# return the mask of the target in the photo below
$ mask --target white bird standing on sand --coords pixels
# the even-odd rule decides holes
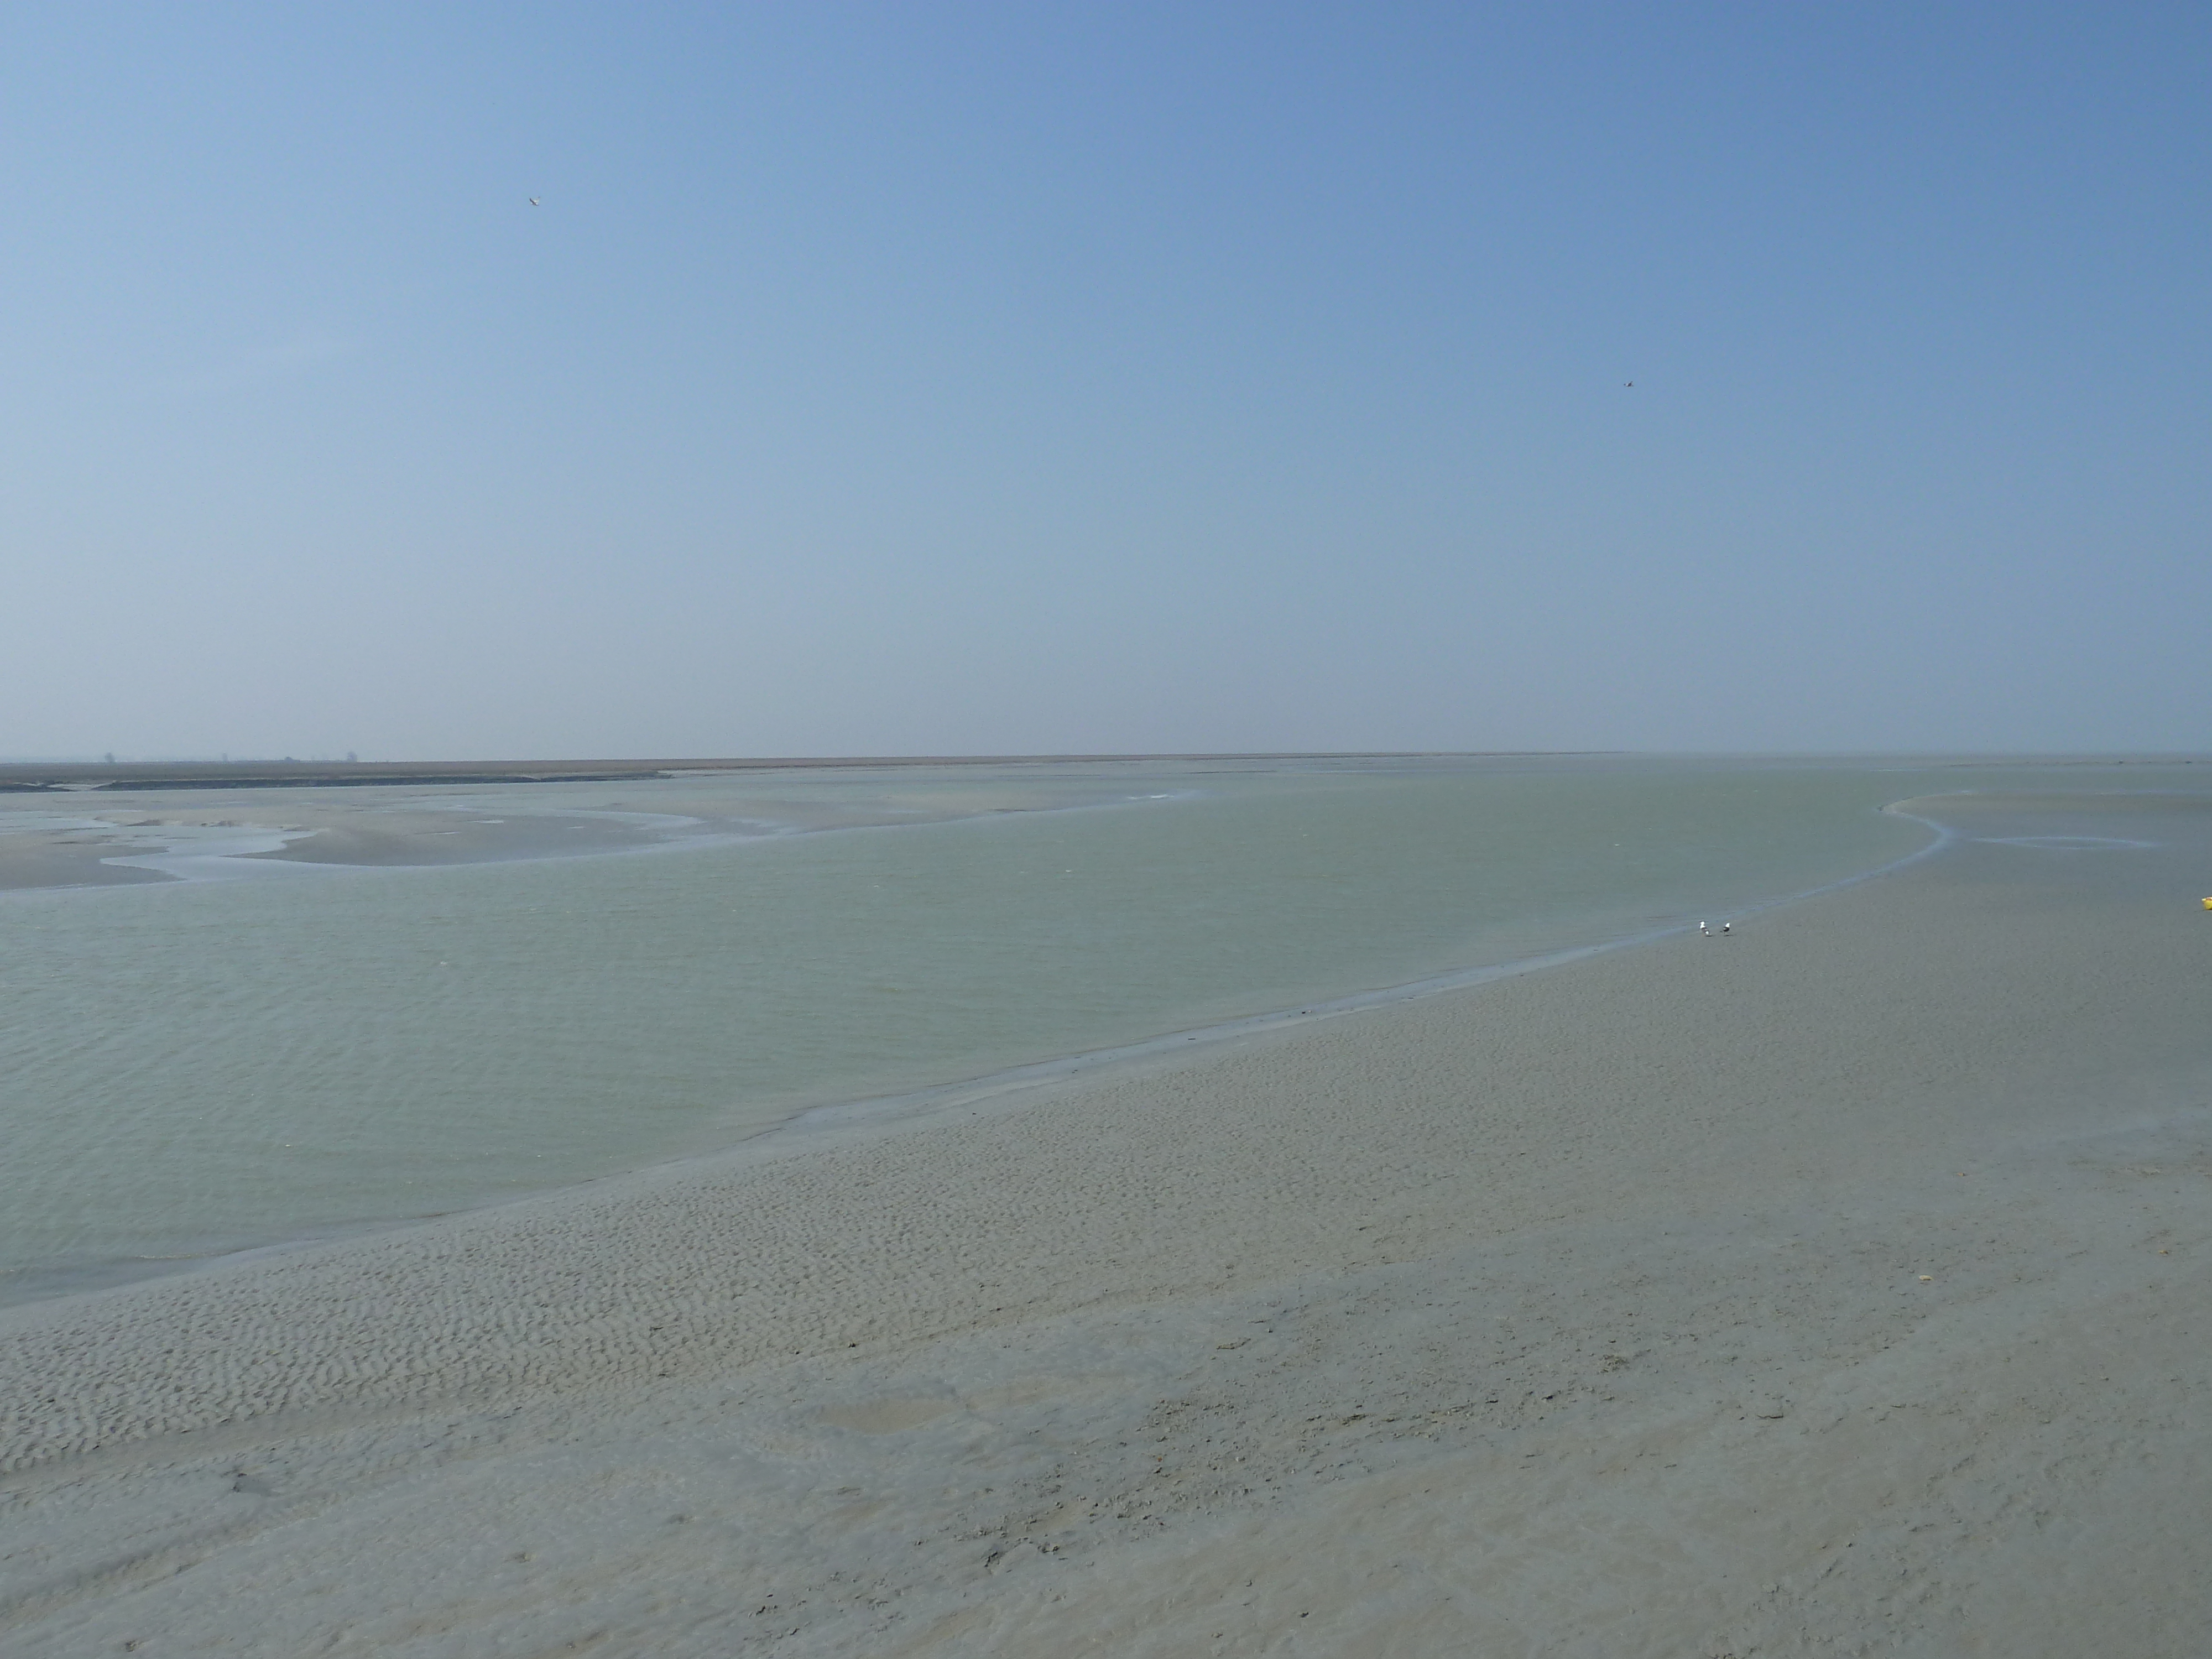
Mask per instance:
[[[1701,921],[1698,925],[1701,936],[1706,936],[1709,933],[1709,924]]]

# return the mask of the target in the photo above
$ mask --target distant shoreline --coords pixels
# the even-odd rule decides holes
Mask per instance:
[[[100,788],[289,787],[390,785],[599,782],[704,773],[804,769],[1181,762],[1251,762],[1492,758],[1612,751],[1302,751],[1177,754],[1109,754],[690,758],[452,762],[231,762],[0,763],[0,793],[82,792]]]

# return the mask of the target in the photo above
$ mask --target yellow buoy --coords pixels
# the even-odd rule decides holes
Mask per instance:
[[[2203,901],[2204,908],[2209,911],[2212,911],[2212,896],[2208,896]]]

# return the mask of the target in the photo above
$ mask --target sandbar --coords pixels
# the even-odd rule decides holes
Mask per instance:
[[[207,879],[284,879],[345,868],[421,867],[611,854],[839,829],[904,825],[1124,799],[1128,790],[1115,762],[969,762],[938,771],[932,763],[706,763],[608,774],[477,770],[483,776],[407,775],[401,768],[358,769],[368,775],[342,783],[305,764],[283,781],[223,781],[180,766],[172,776],[119,776],[94,789],[61,784],[0,791],[0,891]]]

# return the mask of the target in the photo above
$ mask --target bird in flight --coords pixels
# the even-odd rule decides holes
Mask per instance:
[[[1632,380],[1625,383],[1625,388],[1632,388],[1635,383]]]
[[[540,204],[540,198],[529,198],[529,204],[535,206]]]

